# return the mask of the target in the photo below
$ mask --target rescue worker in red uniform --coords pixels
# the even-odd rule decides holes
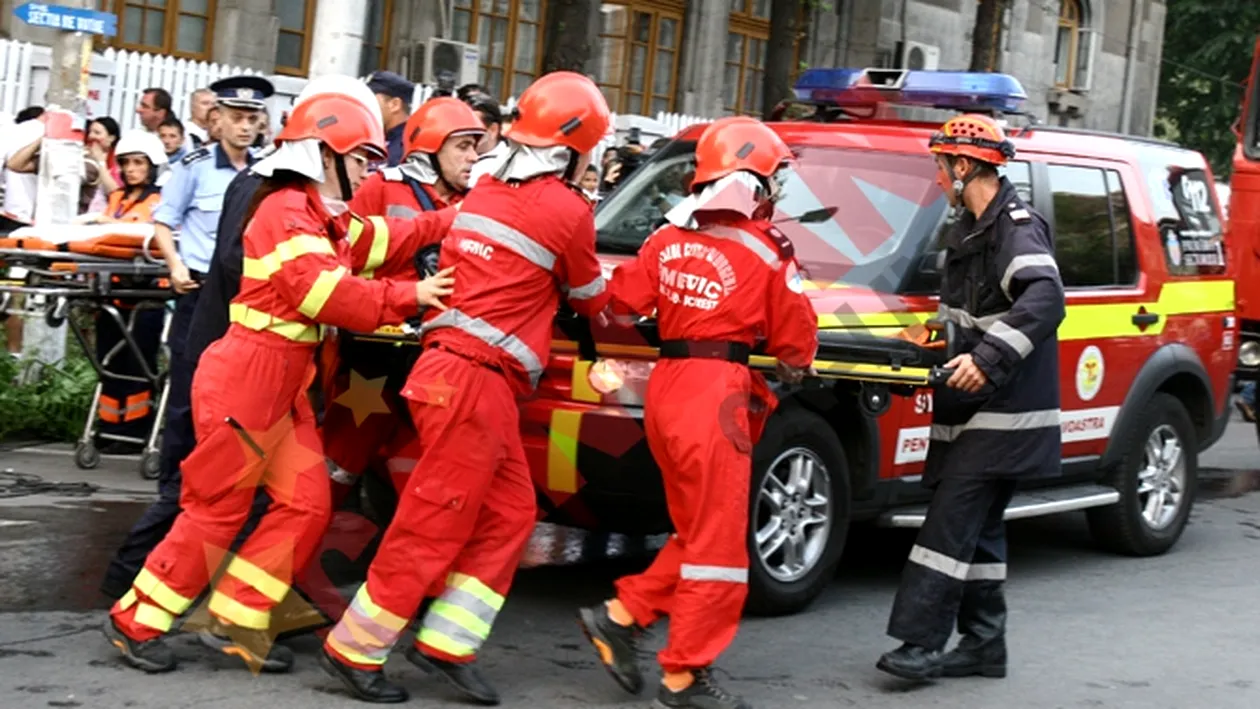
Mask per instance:
[[[532,393],[549,358],[554,318],[562,294],[580,315],[601,313],[607,298],[597,257],[592,206],[570,182],[582,174],[590,154],[610,128],[609,108],[594,81],[572,72],[554,72],[541,77],[520,95],[517,118],[505,134],[512,144],[503,166],[467,194],[441,251],[441,265],[455,267],[460,275],[447,310],[424,322],[422,354],[402,392],[409,401],[423,451],[364,583],[338,625],[328,634],[321,658],[324,668],[364,701],[405,702],[408,692],[384,678],[382,668],[394,644],[436,581],[447,585],[425,615],[406,657],[426,670],[437,668],[479,703],[498,704],[498,696],[473,665],[503,603],[536,520],[535,493],[521,440],[517,398]]]
[[[646,572],[618,580],[614,600],[579,612],[579,622],[615,681],[634,694],[644,685],[636,659],[638,634],[662,616],[670,616],[669,641],[658,657],[664,675],[654,707],[706,709],[747,709],[750,704],[716,686],[708,667],[735,637],[747,592],[748,558],[746,543],[752,451],[765,420],[777,402],[761,374],[747,368],[750,351],[759,344],[778,361],[779,379],[797,383],[809,370],[817,349],[817,317],[803,290],[791,242],[769,223],[781,187],[775,175],[792,158],[788,147],[769,127],[749,117],[717,120],[703,132],[697,144],[692,194],[666,216],[670,222],[647,238],[636,260],[615,269],[610,282],[613,314],[657,315],[661,358],[647,381],[644,427],[649,448],[661,468],[671,520],[676,531]]]
[[[356,338],[352,332],[337,335],[337,358],[327,388],[323,434],[327,456],[333,463],[334,509],[338,508],[353,484],[384,449],[391,456],[385,462],[396,489],[401,489],[414,466],[414,434],[407,405],[398,393],[420,353],[417,347]],[[386,168],[368,177],[349,204],[353,213],[366,216],[377,215],[409,219],[457,203],[466,191],[472,166],[478,159],[476,147],[485,129],[479,117],[468,105],[456,98],[430,98],[408,119],[403,134],[405,155],[402,165]],[[363,278],[417,278],[417,263],[403,259],[383,264],[368,263],[357,275]],[[399,465],[392,458],[410,456],[410,464]],[[427,250],[424,255],[436,260],[436,245]]]
[[[353,220],[344,203],[362,180],[370,162],[386,154],[380,119],[348,94],[332,92],[312,97],[296,108],[278,137],[278,150],[253,168],[269,178],[251,201],[243,237],[243,277],[239,293],[231,301],[229,331],[202,354],[191,389],[198,445],[183,463],[182,512],[161,544],[151,552],[129,591],[114,606],[103,630],[130,665],[151,673],[174,669],[176,658],[161,638],[222,568],[207,605],[213,622],[200,636],[206,644],[243,659],[255,670],[279,672],[292,668],[292,651],[274,643],[269,630],[271,610],[289,593],[293,575],[305,565],[318,545],[331,511],[325,461],[307,391],[315,373],[314,354],[324,324],[365,331],[404,320],[426,305],[441,308],[439,297],[450,292],[449,272],[424,281],[367,281],[347,274],[353,262],[347,231],[371,242],[378,228],[391,228],[390,251],[407,255],[440,239],[449,227],[452,211],[431,213],[412,221],[381,224]],[[236,555],[227,550],[248,516],[257,486],[264,486],[273,503]]]
[[[975,675],[1006,676],[1006,542],[1004,515],[1019,480],[1061,475],[1060,391],[1057,329],[1065,316],[1064,289],[1055,259],[1052,231],[1044,218],[1025,203],[1014,186],[997,169],[1015,156],[1015,149],[993,117],[965,113],[950,120],[928,142],[937,163],[937,182],[961,216],[943,241],[943,267],[938,318],[957,325],[954,346],[960,353],[945,366],[956,370],[934,396],[929,446],[922,482],[934,495],[909,556],[888,623],[888,634],[904,644],[880,657],[876,667],[899,678],[914,680]],[[963,637],[952,651],[942,654],[955,626]]]

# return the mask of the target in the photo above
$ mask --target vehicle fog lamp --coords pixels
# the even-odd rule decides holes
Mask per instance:
[[[622,387],[625,381],[625,371],[623,366],[614,360],[598,360],[590,368],[588,374],[588,382],[593,389],[602,394],[608,394],[616,391]]]
[[[1260,366],[1260,342],[1253,340],[1248,340],[1243,343],[1239,350],[1239,362],[1242,366],[1249,367],[1255,367]]]

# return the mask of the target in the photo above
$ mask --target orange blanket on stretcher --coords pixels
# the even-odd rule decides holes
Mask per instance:
[[[57,251],[110,258],[128,260],[142,256],[144,237],[126,234],[108,234],[86,239],[61,243],[57,243],[36,237],[0,237],[0,248],[13,248],[37,251]],[[161,254],[155,243],[151,243],[149,252],[153,257],[160,258]]]

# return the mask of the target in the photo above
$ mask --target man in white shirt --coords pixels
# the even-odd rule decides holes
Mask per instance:
[[[22,110],[16,115],[16,123],[8,132],[4,145],[4,192],[3,212],[5,216],[20,222],[29,223],[33,222],[38,181],[38,173],[20,170],[29,161],[25,158],[33,145],[37,146],[44,133],[44,123],[40,119],[44,111],[43,107],[33,106]]]

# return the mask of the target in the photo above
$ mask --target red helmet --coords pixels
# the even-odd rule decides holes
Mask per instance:
[[[1015,146],[1007,139],[1003,130],[996,120],[991,117],[980,114],[963,114],[950,119],[929,140],[929,149],[933,154],[963,156],[995,165],[1005,165],[1007,161],[1015,156]]]
[[[610,112],[606,101],[598,86],[590,79],[574,72],[558,71],[543,75],[524,90],[516,106],[517,117],[504,133],[507,137],[517,142],[534,147],[564,146],[585,154],[594,149],[606,135],[610,124]]]
[[[357,99],[341,93],[327,93],[312,96],[293,108],[283,128],[275,139],[277,143],[315,138],[325,144],[336,153],[344,155],[358,148],[374,151],[380,157],[385,157],[387,153],[383,127],[379,119]]]
[[[437,97],[424,102],[409,118],[404,129],[405,154],[418,153],[434,154],[438,152],[447,138],[457,135],[474,135],[479,137],[486,132],[484,125],[475,111],[467,104],[457,98],[449,97]]]
[[[705,129],[699,139],[696,149],[696,168],[692,184],[699,185],[720,179],[737,171],[746,170],[769,179],[784,163],[793,157],[790,149],[777,133],[761,122],[746,116],[720,118]]]

